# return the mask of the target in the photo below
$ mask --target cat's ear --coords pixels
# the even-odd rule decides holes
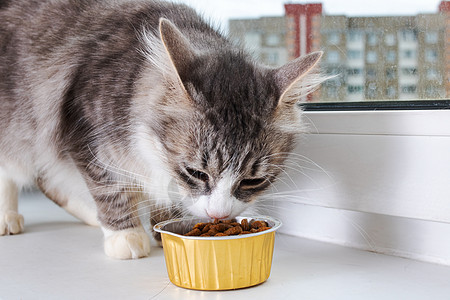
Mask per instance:
[[[283,105],[291,105],[297,102],[315,89],[325,79],[319,73],[314,70],[317,66],[320,59],[323,54],[321,50],[298,58],[278,68],[273,70],[275,82],[281,93],[279,100],[278,106]]]
[[[188,40],[172,22],[162,17],[159,22],[159,28],[161,39],[166,50],[170,58],[171,62],[173,66],[176,70],[178,74],[180,82],[181,84],[183,79],[187,75],[192,62],[195,56],[195,52]]]

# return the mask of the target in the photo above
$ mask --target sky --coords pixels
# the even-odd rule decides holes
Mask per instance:
[[[269,0],[172,0],[175,2],[182,2],[190,5],[209,19],[213,20],[213,24],[220,25],[221,28],[226,29],[229,18],[257,18],[263,16],[280,16],[284,15],[284,3],[322,3],[325,14],[333,15],[362,16],[377,15],[415,15],[419,13],[433,13],[437,12],[440,0],[373,0],[369,1],[359,0],[333,0],[311,1]]]

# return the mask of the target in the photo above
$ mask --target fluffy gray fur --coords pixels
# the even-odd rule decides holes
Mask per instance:
[[[100,223],[105,233],[105,250],[108,255],[119,258],[134,258],[149,255],[148,240],[143,233],[140,219],[143,207],[150,207],[153,224],[178,212],[213,218],[232,218],[249,207],[276,179],[281,171],[288,152],[293,148],[295,135],[302,131],[300,112],[295,103],[318,85],[324,79],[312,71],[322,53],[314,53],[295,60],[280,68],[270,68],[257,64],[241,49],[234,46],[222,35],[207,24],[190,7],[165,2],[136,0],[111,1],[91,0],[60,0],[46,1],[2,0],[0,4],[0,234],[15,234],[23,230],[23,218],[17,213],[17,190],[24,186],[35,184],[51,199],[89,224]]]

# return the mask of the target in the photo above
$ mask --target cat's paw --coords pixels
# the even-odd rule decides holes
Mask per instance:
[[[105,238],[104,249],[107,256],[118,259],[135,259],[148,256],[150,253],[150,240],[146,232],[142,229],[128,229],[124,230],[118,231],[113,232]]]
[[[7,211],[4,213],[0,213],[0,235],[7,235],[18,234],[24,231],[24,220],[23,216],[14,211]]]

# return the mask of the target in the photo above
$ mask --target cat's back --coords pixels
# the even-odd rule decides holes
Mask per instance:
[[[121,103],[126,103],[132,92],[127,92],[130,84],[144,67],[142,53],[142,31],[158,36],[159,19],[163,17],[172,21],[197,48],[226,43],[225,39],[198,16],[193,9],[183,5],[162,1],[140,0],[0,0],[0,142],[9,143],[9,133],[18,128],[25,133],[41,131],[48,132],[44,127],[55,129],[61,123],[63,102],[78,101],[79,105],[88,107],[90,111],[97,111],[96,107],[112,107],[104,104],[112,98],[107,95],[118,95],[124,91]],[[113,117],[114,113],[110,111],[104,111],[104,118]],[[31,139],[35,137],[32,133],[28,135]]]

